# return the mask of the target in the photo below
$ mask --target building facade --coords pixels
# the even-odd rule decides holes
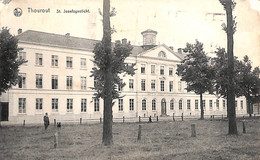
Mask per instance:
[[[93,98],[94,91],[90,88],[95,84],[93,77],[90,77],[93,66],[93,51],[95,44],[99,42],[95,40],[73,37],[68,34],[64,35],[60,35],[29,30],[18,35],[19,45],[23,49],[18,58],[29,61],[20,67],[20,76],[19,83],[2,96],[2,101],[8,108],[3,110],[7,116],[7,120],[13,122],[18,123],[24,120],[34,123],[41,122],[43,116],[46,112],[50,115],[51,119],[64,120],[70,120],[82,118],[89,119],[96,119],[102,117],[103,113],[103,100]],[[166,116],[176,114],[174,115],[200,116],[199,95],[185,91],[185,84],[176,74],[177,63],[178,65],[185,56],[179,49],[176,53],[171,46],[169,47],[164,44],[156,45],[156,38],[157,32],[152,30],[147,30],[142,32],[143,38],[143,46],[134,46],[131,56],[126,59],[127,63],[136,63],[136,72],[134,76],[121,76],[126,85],[120,92],[124,97],[115,101],[113,108],[113,114],[114,118],[130,117]],[[214,95],[204,94],[203,100],[205,115],[226,115],[227,103],[225,99],[215,97]],[[246,114],[246,103],[245,98],[241,97],[236,99],[236,110],[237,114]],[[127,39],[123,39],[121,43],[126,43]]]

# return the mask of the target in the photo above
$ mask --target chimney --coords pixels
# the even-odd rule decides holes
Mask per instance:
[[[70,33],[66,33],[65,36],[68,37],[70,36]]]
[[[125,38],[123,39],[122,40],[122,44],[125,45],[127,44],[127,39]]]
[[[182,48],[178,48],[178,53],[182,54]]]
[[[168,47],[173,51],[174,50],[173,46]]]
[[[18,30],[18,35],[22,33],[22,29],[20,27]]]

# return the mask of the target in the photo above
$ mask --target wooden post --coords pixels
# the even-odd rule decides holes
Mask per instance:
[[[54,119],[54,126],[56,126],[56,119]]]
[[[54,137],[54,148],[57,148],[58,144],[58,132],[55,132]]]
[[[191,124],[191,137],[196,137],[196,133],[195,124]]]
[[[183,122],[183,112],[181,117],[182,119]]]
[[[157,117],[157,123],[159,120],[157,115]]]
[[[149,118],[149,123],[153,122],[152,121],[151,115]]]
[[[174,112],[173,114],[173,121],[175,121]]]
[[[25,126],[25,119],[23,122],[23,126]]]
[[[213,118],[214,120],[214,116],[213,114]]]
[[[100,116],[100,123],[102,123],[102,118]]]
[[[141,140],[141,125],[139,125],[138,136],[138,140]]]
[[[141,121],[141,117],[139,115],[139,124]]]
[[[125,117],[123,115],[123,124],[125,121]]]
[[[82,118],[80,118],[80,124],[82,124]]]
[[[243,121],[243,133],[246,133],[245,123]]]

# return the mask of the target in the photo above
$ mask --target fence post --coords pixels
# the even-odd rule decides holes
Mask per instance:
[[[56,126],[56,119],[54,119],[54,126]]]
[[[151,124],[152,120],[151,115],[149,118],[149,121]]]
[[[23,126],[25,126],[25,119],[23,122]]]
[[[157,115],[157,117],[157,123],[159,120]]]
[[[256,119],[256,114],[254,114],[254,119]]]
[[[181,117],[182,119],[183,122],[183,112]]]
[[[224,118],[223,113],[222,115],[222,121]]]
[[[139,125],[138,136],[138,140],[141,140],[141,125]]]
[[[55,132],[54,137],[54,147],[55,149],[58,145],[58,132]]]
[[[125,121],[125,117],[123,115],[123,124]]]
[[[82,124],[82,118],[80,118],[80,124]]]
[[[214,116],[213,114],[213,118],[214,120]]]
[[[246,133],[245,123],[243,121],[243,133]]]
[[[174,114],[176,113],[173,113],[173,121],[175,121],[175,119]]]
[[[196,133],[195,124],[191,124],[191,137],[196,137]]]
[[[141,121],[141,117],[139,115],[139,124]]]
[[[102,118],[100,116],[100,123],[102,123]]]

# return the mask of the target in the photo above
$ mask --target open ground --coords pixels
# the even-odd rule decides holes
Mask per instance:
[[[113,123],[113,138],[114,144],[110,147],[106,147],[102,145],[102,124],[78,124],[62,125],[61,129],[58,129],[52,125],[46,130],[41,126],[3,126],[0,130],[0,159],[4,160],[25,159],[39,160],[44,159],[88,159],[92,160],[103,159],[175,159],[206,159],[204,160],[212,159],[225,160],[236,159],[242,160],[247,159],[260,159],[260,123],[259,119],[245,120],[246,128],[246,133],[243,133],[242,121],[238,120],[237,123],[239,133],[238,136],[233,136],[227,135],[228,131],[228,121],[218,120],[208,121],[210,120],[197,120],[157,122],[149,123]],[[59,143],[57,148],[54,148],[54,133],[59,131]],[[191,137],[191,124],[196,124],[196,137]],[[141,139],[139,142],[137,139],[139,125],[142,126]]]

